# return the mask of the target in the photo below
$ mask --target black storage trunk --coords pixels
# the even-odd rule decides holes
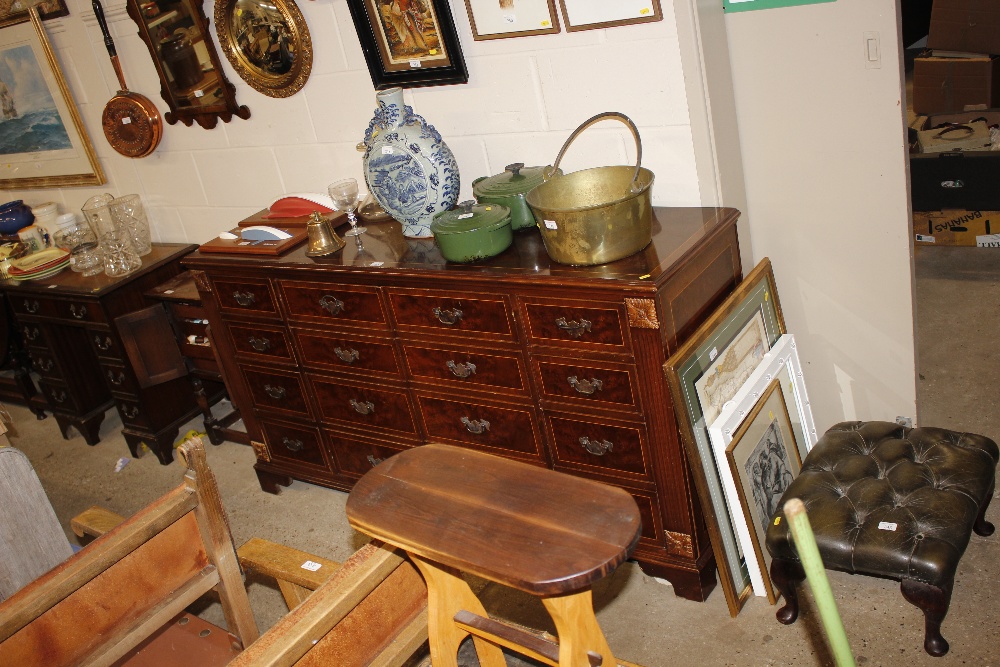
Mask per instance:
[[[930,154],[914,154],[910,156],[911,184],[911,195],[913,211],[931,211],[950,209],[983,210],[995,211],[1000,210],[1000,151],[969,151],[965,152]]]

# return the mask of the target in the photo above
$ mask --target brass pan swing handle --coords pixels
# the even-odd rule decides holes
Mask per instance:
[[[638,183],[638,177],[640,172],[642,156],[642,148],[638,130],[633,121],[625,115],[619,112],[603,112],[592,117],[583,122],[568,138],[558,153],[555,163],[550,167],[546,167],[543,173],[546,180],[558,173],[559,166],[564,155],[570,145],[580,133],[595,123],[608,119],[618,120],[626,125],[630,131],[636,143],[637,155],[635,170],[629,189],[630,193],[635,194],[642,190]]]

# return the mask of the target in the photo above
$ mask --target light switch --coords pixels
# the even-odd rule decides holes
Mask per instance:
[[[881,64],[880,44],[879,33],[876,31],[863,32],[864,45],[865,63],[866,69],[880,68]]]

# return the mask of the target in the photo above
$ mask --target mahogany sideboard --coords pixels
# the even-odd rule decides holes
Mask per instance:
[[[194,274],[224,368],[257,456],[255,469],[263,489],[275,493],[294,478],[346,491],[379,461],[408,448],[432,441],[472,448],[620,486],[634,496],[643,518],[642,536],[634,556],[646,573],[668,579],[679,596],[702,601],[716,584],[714,559],[674,417],[672,402],[662,369],[664,361],[742,278],[736,227],[738,211],[724,208],[654,208],[653,242],[640,253],[612,264],[572,268],[550,262],[537,229],[518,232],[511,248],[490,260],[466,265],[445,262],[432,239],[405,239],[398,222],[368,223],[368,232],[327,258],[309,258],[303,245],[280,257],[193,253],[182,261]]]
[[[123,278],[111,278],[102,273],[86,277],[67,269],[47,279],[21,282],[5,279],[0,285],[12,309],[34,371],[39,375],[40,393],[30,398],[30,408],[52,411],[65,439],[70,426],[75,426],[89,445],[96,445],[106,410],[115,405],[123,423],[123,434],[133,456],[141,455],[140,445],[145,442],[164,465],[171,462],[178,428],[198,412],[189,380],[182,377],[153,386],[141,387],[116,320],[155,303],[143,293],[183,271],[179,260],[197,246],[181,244],[155,244],[138,270]]]

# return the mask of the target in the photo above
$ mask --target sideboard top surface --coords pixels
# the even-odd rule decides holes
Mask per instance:
[[[307,257],[306,243],[279,257],[194,252],[184,259],[185,266],[196,269],[209,266],[223,266],[253,271],[276,269],[291,272],[307,269],[312,276],[317,272],[354,272],[425,275],[429,272],[446,272],[453,279],[480,280],[503,276],[507,280],[573,282],[600,279],[630,283],[661,284],[695,247],[722,232],[737,220],[740,212],[731,208],[680,208],[654,207],[652,242],[645,249],[630,257],[606,264],[580,267],[557,264],[550,259],[537,229],[515,232],[512,246],[496,257],[469,264],[452,263],[444,259],[433,239],[407,239],[402,234],[401,225],[394,220],[365,224],[369,232],[358,237],[362,245],[347,236],[345,249],[326,257]],[[347,230],[345,226],[337,229],[341,234]]]

